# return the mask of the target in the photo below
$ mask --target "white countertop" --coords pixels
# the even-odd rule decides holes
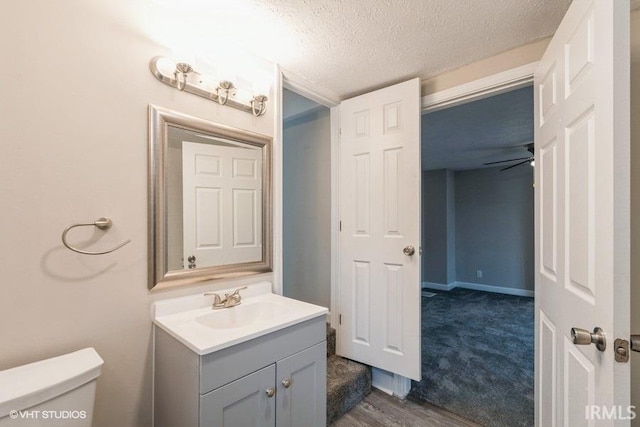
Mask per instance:
[[[268,281],[250,285],[247,289],[240,291],[242,298],[241,304],[235,307],[213,310],[211,306],[213,302],[213,296],[205,296],[201,293],[185,297],[168,299],[154,302],[152,308],[152,317],[155,324],[198,354],[203,355],[241,343],[328,313],[327,308],[284,297],[271,292],[271,285]],[[223,297],[225,293],[231,293],[233,288],[217,292]]]

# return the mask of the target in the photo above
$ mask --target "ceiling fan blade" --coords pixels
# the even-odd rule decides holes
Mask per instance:
[[[529,162],[533,160],[533,157],[530,157],[523,161],[507,167],[505,168],[500,169],[500,171],[504,171],[515,167]]]
[[[523,160],[531,158],[529,157],[525,158],[518,158],[510,159],[506,160],[498,161],[483,163],[483,165],[488,165],[502,163],[516,161]]]

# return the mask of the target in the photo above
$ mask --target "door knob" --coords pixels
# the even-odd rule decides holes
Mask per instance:
[[[265,390],[267,397],[272,398],[274,395],[275,397],[276,392],[274,388],[269,388]]]
[[[291,380],[289,379],[285,379],[282,382],[282,384],[285,388],[289,388],[291,385]]]
[[[600,327],[595,327],[593,333],[591,333],[586,330],[578,328],[571,328],[571,335],[573,343],[577,345],[586,345],[595,344],[599,351],[605,351],[606,347],[606,340],[604,332]],[[640,341],[638,344],[640,345]]]
[[[412,246],[407,246],[403,249],[403,253],[408,256],[411,256],[415,254],[415,248]]]

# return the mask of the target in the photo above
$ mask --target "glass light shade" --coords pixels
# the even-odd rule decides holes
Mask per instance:
[[[264,72],[256,72],[253,77],[252,86],[252,91],[254,95],[264,95],[268,96],[271,87],[272,79],[271,74]]]

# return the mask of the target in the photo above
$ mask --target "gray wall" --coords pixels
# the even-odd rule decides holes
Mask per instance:
[[[501,172],[496,168],[489,168],[455,172],[456,250],[456,280],[460,282],[468,282],[488,285],[530,290],[534,290],[534,266],[533,172],[531,167],[525,165]],[[476,276],[477,269],[484,273],[482,279]]]
[[[447,255],[447,284],[457,281],[456,265],[456,230],[455,217],[456,213],[455,206],[455,172],[451,170],[446,170],[447,181],[447,185],[446,189],[447,193],[446,205],[447,217],[447,245],[446,249]]]
[[[283,134],[283,291],[285,296],[324,306],[330,308],[330,284],[331,260],[330,255],[331,197],[330,129],[329,108],[322,108],[284,122]]]
[[[453,173],[443,169],[430,171],[422,171],[422,245],[423,249],[422,264],[422,281],[439,284],[447,284],[455,281],[455,237]]]

